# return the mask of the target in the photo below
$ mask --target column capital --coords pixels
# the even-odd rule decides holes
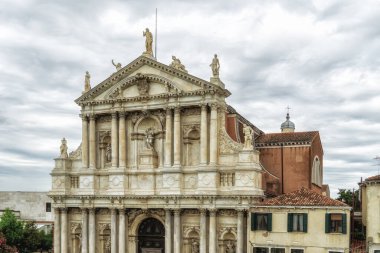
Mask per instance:
[[[175,108],[174,106],[174,113],[176,114],[180,114],[182,109],[180,106],[176,106]]]
[[[90,121],[95,121],[96,119],[96,114],[92,113],[88,115],[90,116],[89,117]]]
[[[88,115],[86,114],[79,114],[79,116],[82,120],[83,121],[87,121]]]
[[[82,207],[80,208],[82,212],[82,214],[86,213],[87,215],[87,212],[88,208]]]
[[[207,110],[207,103],[200,103],[199,105],[201,108],[201,110]]]
[[[68,208],[66,207],[62,207],[64,208],[60,208],[61,215],[62,214],[67,214],[68,210]]]
[[[199,211],[201,215],[205,215],[207,213],[207,209],[205,208],[200,208]]]
[[[90,208],[89,210],[89,214],[94,215],[96,210],[94,209],[96,208]]]
[[[214,209],[209,209],[209,215],[213,217],[215,217],[217,213],[218,210],[213,208]]]
[[[113,214],[116,214],[116,211],[117,209],[113,207],[112,207],[110,208],[109,208],[111,212],[111,216]]]
[[[212,110],[216,110],[221,106],[217,103],[211,103],[209,104]]]
[[[119,118],[125,118],[127,114],[125,111],[120,111],[119,114]]]
[[[117,117],[117,113],[118,115],[117,111],[112,111],[111,114],[112,119],[116,119]]]
[[[126,209],[124,208],[118,208],[119,214],[125,214],[126,213]]]
[[[179,216],[180,215],[182,210],[180,209],[173,209],[173,212],[175,216]]]
[[[54,212],[55,214],[59,214],[60,212],[60,208],[56,207],[55,209],[54,207]]]

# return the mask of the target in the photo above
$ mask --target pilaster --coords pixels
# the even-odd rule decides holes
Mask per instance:
[[[96,121],[95,123],[96,118],[95,114],[91,114],[90,116],[89,133],[90,133],[89,140],[89,160],[91,170],[96,168]]]
[[[113,169],[117,168],[118,166],[118,129],[117,114],[116,112],[112,112],[111,117],[112,117],[111,128],[111,165]]]
[[[88,161],[89,155],[89,149],[88,128],[88,120],[86,116],[87,115],[82,115],[82,142],[81,146],[82,152],[82,167],[84,168],[88,168],[89,166],[89,159]]]

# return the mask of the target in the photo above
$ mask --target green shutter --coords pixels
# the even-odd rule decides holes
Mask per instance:
[[[256,216],[256,214],[255,213],[251,213],[251,231],[257,230],[256,229],[256,225],[255,227],[256,223],[255,225],[256,221],[255,223],[256,218],[255,220]]]
[[[305,213],[303,215],[303,232],[307,232],[308,228],[308,215],[309,214]]]
[[[293,230],[293,215],[292,213],[288,213],[288,232],[292,232]]]
[[[251,223],[252,227],[252,230],[257,230],[257,213],[252,213],[251,220],[252,218],[251,222],[252,224]]]
[[[342,232],[343,234],[347,234],[347,214],[342,214]]]
[[[272,213],[268,213],[267,215],[268,219],[268,222],[267,231],[272,231]]]
[[[328,213],[326,213],[325,216],[325,233],[330,233],[330,225],[331,215]]]

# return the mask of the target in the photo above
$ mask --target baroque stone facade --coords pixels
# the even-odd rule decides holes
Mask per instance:
[[[63,154],[55,160],[55,167],[52,172],[52,188],[49,194],[52,199],[55,212],[54,243],[54,252],[145,253],[197,253],[247,252],[248,242],[247,210],[263,197],[262,182],[262,168],[259,161],[259,152],[250,144],[244,145],[233,140],[225,130],[227,107],[225,100],[230,94],[218,77],[212,77],[210,82],[195,77],[182,70],[157,62],[152,56],[143,55],[120,69],[104,81],[83,93],[75,102],[81,107],[82,133],[82,142],[79,148],[68,155]],[[61,150],[68,151],[64,145]]]

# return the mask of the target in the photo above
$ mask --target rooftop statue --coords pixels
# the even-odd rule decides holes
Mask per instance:
[[[153,36],[151,32],[150,32],[148,28],[147,27],[145,31],[143,31],[143,36],[147,37],[146,38],[145,44],[146,50],[144,53],[145,54],[149,54],[147,55],[153,56],[152,43],[153,45]]]
[[[244,124],[243,128],[244,138],[244,150],[252,150],[253,148],[252,140],[253,138],[253,131],[251,127]]]
[[[220,65],[218,57],[217,59],[217,54],[215,54],[211,64],[210,64],[212,71],[213,77],[217,78],[219,77],[219,73]]]
[[[172,60],[173,60],[171,64],[170,63],[170,67],[172,67],[179,70],[187,73],[187,70],[186,70],[184,65],[183,65],[179,59],[174,56],[172,56]]]
[[[91,77],[88,71],[86,71],[85,77],[85,81],[84,92],[86,92],[90,90],[91,89],[90,80]]]
[[[113,58],[111,62],[112,62],[112,63],[115,67],[118,72],[122,67],[121,63],[119,63],[115,64]]]
[[[67,146],[67,142],[65,138],[64,137],[61,141],[60,152],[60,158],[68,158],[68,154],[67,152],[68,148]]]

